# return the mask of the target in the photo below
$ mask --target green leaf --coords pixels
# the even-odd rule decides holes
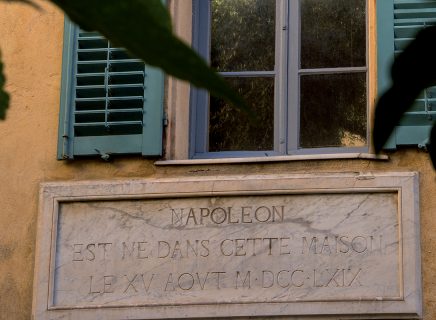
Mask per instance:
[[[134,55],[144,60],[147,64],[161,68],[168,74],[190,82],[197,87],[209,90],[211,94],[228,100],[235,105],[247,110],[245,103],[239,95],[231,89],[225,81],[207,65],[205,61],[186,44],[173,35],[168,11],[160,0],[73,0],[51,0],[67,13],[70,19],[85,29],[98,31],[112,41],[115,45],[124,47]]]
[[[9,104],[9,94],[5,91],[4,90],[6,79],[3,73],[3,64],[1,58],[1,52],[0,55],[0,120],[4,120],[6,116],[6,109],[8,108]]]

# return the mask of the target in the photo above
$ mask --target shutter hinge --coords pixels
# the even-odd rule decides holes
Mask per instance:
[[[426,138],[425,140],[418,144],[418,148],[423,150],[426,151],[428,150],[428,146],[430,141],[429,138]]]
[[[106,153],[101,151],[97,149],[94,149],[100,156],[102,160],[106,161],[110,161],[111,157],[110,153]]]
[[[165,112],[163,116],[163,126],[166,127],[168,126],[169,122],[167,113]]]

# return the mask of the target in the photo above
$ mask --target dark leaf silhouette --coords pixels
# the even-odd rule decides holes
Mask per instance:
[[[428,149],[432,163],[433,163],[434,168],[436,168],[436,144],[433,142],[436,142],[436,125],[434,125],[431,131],[430,140],[430,141],[434,141],[428,146]]]
[[[9,95],[8,93],[4,91],[5,79],[5,77],[3,73],[3,66],[1,58],[1,52],[0,55],[0,119],[5,119],[6,114],[6,110],[9,103]]]
[[[190,82],[194,85],[209,90],[212,95],[226,99],[236,106],[248,111],[246,104],[240,96],[215,72],[206,64],[203,59],[186,44],[175,36],[172,31],[170,17],[168,12],[161,0],[76,0],[72,1],[66,0],[49,0],[58,6],[76,23],[85,29],[98,31],[112,41],[115,45],[124,47],[134,55],[144,60],[147,64],[161,68],[168,74]],[[0,113],[7,108],[6,100],[0,100]],[[29,0],[11,0],[28,3],[32,2]]]
[[[422,30],[410,44],[396,59],[392,67],[391,74],[393,82],[392,86],[380,97],[376,107],[373,134],[375,152],[380,152],[404,113],[411,107],[413,102],[425,88],[435,85],[436,81],[436,66],[435,62],[436,42],[436,25]],[[436,147],[431,143],[436,144],[436,129],[433,127],[428,148],[434,166],[436,169]]]

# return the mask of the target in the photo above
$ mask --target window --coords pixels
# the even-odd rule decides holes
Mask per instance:
[[[147,66],[140,60],[132,58],[122,49],[113,47],[109,41],[97,33],[83,31],[67,20],[65,26],[61,106],[58,147],[58,159],[71,159],[77,156],[86,156],[99,155],[105,158],[113,154],[135,154],[151,156],[161,155],[162,151],[163,103],[163,75],[161,71]]]
[[[193,90],[191,94],[191,157],[198,158],[278,155],[368,151],[367,115],[368,111],[367,84],[368,73],[367,50],[367,4],[365,0],[201,0],[194,0],[194,28],[193,45],[228,81],[247,101],[257,116],[258,123],[251,123],[245,114],[228,105],[225,101],[211,97],[203,90]]]

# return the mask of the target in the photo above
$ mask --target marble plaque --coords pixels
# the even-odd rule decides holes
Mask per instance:
[[[60,319],[66,317],[86,319],[140,319],[251,316],[308,316],[319,319],[334,315],[352,319],[401,319],[420,318],[421,303],[417,174],[411,173],[390,174],[363,174],[221,177],[44,184],[41,190],[41,214],[39,222],[34,301],[34,315],[36,319]]]

